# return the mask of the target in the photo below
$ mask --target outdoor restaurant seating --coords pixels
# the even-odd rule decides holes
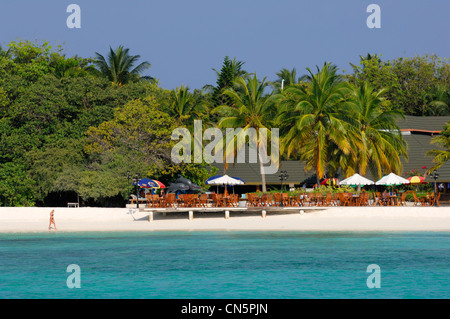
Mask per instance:
[[[363,191],[359,194],[347,193],[328,193],[324,194],[312,192],[310,193],[300,193],[293,195],[289,195],[286,193],[248,193],[243,196],[236,194],[179,194],[169,193],[163,197],[157,195],[147,194],[145,198],[139,198],[139,203],[144,203],[147,207],[164,208],[188,208],[192,207],[199,208],[215,207],[217,208],[236,207],[249,207],[253,208],[266,207],[315,207],[348,206],[407,206],[406,200],[407,194],[412,194],[414,199],[413,205],[427,206],[440,205],[439,201],[441,193],[436,194],[430,193],[424,196],[418,196],[415,191],[406,191],[399,194],[384,192],[373,192],[373,201],[369,200],[371,196],[369,192]],[[137,199],[135,195],[131,195],[131,202],[136,203]],[[243,206],[239,205],[242,200],[246,204]]]

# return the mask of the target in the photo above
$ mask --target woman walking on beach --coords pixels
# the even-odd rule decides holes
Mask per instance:
[[[51,226],[53,223],[55,230],[57,230],[54,218],[54,208],[50,213],[50,217],[49,230],[51,230]]]

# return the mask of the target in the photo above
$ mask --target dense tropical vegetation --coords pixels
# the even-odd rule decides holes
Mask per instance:
[[[398,131],[397,120],[404,115],[450,115],[450,62],[435,56],[422,56],[385,61],[376,55],[361,56],[360,65],[352,65],[352,72],[343,74],[330,62],[298,76],[296,69],[281,69],[271,82],[244,71],[244,62],[225,57],[219,70],[213,69],[218,77],[216,83],[191,91],[184,84],[173,90],[163,89],[155,78],[144,74],[150,67],[150,63],[121,46],[115,49],[110,48],[106,55],[95,53],[94,58],[66,57],[61,47],[53,48],[47,43],[38,44],[27,41],[17,41],[0,48],[0,206],[55,205],[75,200],[79,195],[86,205],[123,205],[128,195],[127,171],[161,180],[164,184],[173,181],[180,173],[200,185],[216,171],[206,163],[173,164],[170,158],[170,151],[175,142],[169,138],[175,127],[193,128],[194,120],[203,120],[203,129],[211,127],[222,129],[236,127],[260,129],[280,127],[281,157],[303,161],[318,178],[340,172],[344,175],[371,172],[378,176],[387,171],[401,172],[401,158],[407,158],[406,145]],[[432,153],[438,166],[448,160],[448,124],[444,133],[435,142],[445,148]]]

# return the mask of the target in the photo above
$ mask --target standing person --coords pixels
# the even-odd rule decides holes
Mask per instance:
[[[54,218],[54,208],[50,213],[50,217],[49,230],[51,230],[51,226],[53,223],[55,230],[57,230]]]

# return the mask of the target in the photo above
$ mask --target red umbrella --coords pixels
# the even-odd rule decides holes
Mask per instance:
[[[162,182],[155,180],[152,181],[156,182],[159,186],[159,188],[165,188],[166,187]]]
[[[324,180],[319,184],[322,185],[338,185],[338,179],[334,178],[328,178]]]
[[[410,182],[412,184],[420,184],[425,183],[424,180],[425,178],[422,176],[413,176],[408,178],[407,178]]]

